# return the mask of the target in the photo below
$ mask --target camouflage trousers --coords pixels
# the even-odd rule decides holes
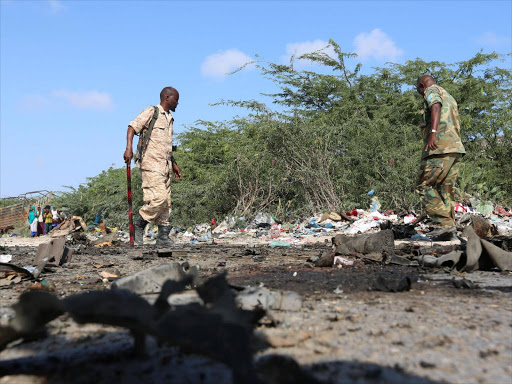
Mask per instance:
[[[419,194],[425,211],[429,216],[433,223],[440,227],[447,227],[455,225],[455,215],[454,208],[456,203],[455,199],[456,191],[456,183],[460,165],[461,154],[453,153],[454,154],[433,155],[423,159],[421,162],[417,190]]]
[[[140,214],[144,220],[153,222],[157,225],[169,225],[169,217],[171,210],[171,181],[170,177],[159,173],[145,170],[141,170],[143,194],[143,198],[144,204],[139,211]]]

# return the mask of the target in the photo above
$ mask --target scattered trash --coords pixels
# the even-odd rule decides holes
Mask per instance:
[[[341,215],[335,212],[331,212],[329,213],[323,213],[320,218],[318,222],[321,223],[327,220],[340,221],[341,221],[342,218]]]
[[[378,199],[378,197],[374,196],[371,201],[370,212],[378,212],[380,209],[380,203]]]
[[[419,234],[419,233],[412,236],[411,235],[411,240],[416,241],[426,241],[431,242],[432,240],[432,239],[422,234]]]
[[[404,215],[403,222],[404,220],[404,224],[409,224],[415,221],[416,220],[416,216],[412,214],[409,214],[405,216]]]
[[[113,278],[118,278],[118,275],[110,273],[105,271],[101,271],[100,273],[99,271],[99,275],[104,278],[108,279]]]
[[[257,226],[262,227],[266,227],[270,228],[271,225],[275,223],[274,219],[271,215],[260,212],[259,211],[254,219],[254,222]]]
[[[334,291],[332,292],[336,294],[340,294],[344,293],[344,290],[340,288],[343,286],[339,285],[338,285]]]
[[[351,266],[355,263],[354,262],[353,260],[350,260],[340,256],[336,256],[334,257],[333,266],[339,265],[340,267],[344,265],[347,266]]]
[[[69,219],[66,219],[51,231],[51,238],[67,236],[73,232],[81,230],[85,232],[87,230],[87,226],[84,220],[79,216],[74,216]]]
[[[0,255],[0,262],[3,263],[9,263],[12,259],[12,255],[8,254],[4,254]]]
[[[55,290],[55,285],[46,281],[47,280],[42,280],[41,282],[37,282],[27,287],[27,290],[42,290],[50,292],[54,292]]]
[[[273,248],[278,247],[290,247],[291,245],[291,243],[290,242],[277,240],[274,240],[269,243],[269,247]]]
[[[478,199],[474,198],[470,198],[471,205],[474,209],[476,211],[486,216],[490,215],[494,210],[494,206],[493,206],[492,202],[487,201],[483,202]]]

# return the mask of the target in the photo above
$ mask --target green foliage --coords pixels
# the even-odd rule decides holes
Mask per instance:
[[[273,81],[278,90],[265,94],[278,109],[274,110],[262,102],[253,100],[239,101],[221,100],[218,104],[244,108],[249,111],[249,115],[222,122],[198,121],[196,125],[178,136],[180,149],[175,156],[182,169],[184,180],[172,184],[173,224],[183,226],[231,214],[248,216],[262,209],[285,219],[302,216],[323,210],[334,210],[368,206],[370,202],[367,192],[374,188],[384,210],[407,211],[418,208],[418,198],[414,191],[421,153],[420,129],[423,101],[415,89],[416,79],[424,73],[435,76],[439,84],[450,92],[458,102],[464,144],[468,153],[463,159],[460,177],[460,187],[465,194],[505,204],[512,204],[512,144],[511,71],[495,66],[497,61],[504,59],[504,55],[478,53],[469,60],[453,64],[418,59],[401,64],[389,64],[366,75],[360,74],[361,64],[350,67],[345,63],[355,58],[355,54],[345,53],[331,40],[336,56],[332,59],[323,50],[301,56],[323,66],[319,72],[294,69],[294,57],[288,66],[260,60],[253,62],[264,77]],[[124,170],[109,169],[61,198],[75,211],[91,221],[99,210],[104,211],[106,223],[125,224],[126,220],[126,190]],[[140,204],[140,174],[134,182],[134,207]]]

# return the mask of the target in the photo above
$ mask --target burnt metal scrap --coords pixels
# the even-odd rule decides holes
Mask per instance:
[[[423,267],[446,267],[463,272],[470,272],[478,270],[489,270],[498,269],[502,271],[512,271],[512,252],[508,251],[507,239],[500,238],[498,242],[502,247],[496,246],[494,237],[487,237],[491,232],[491,227],[485,219],[477,217],[471,219],[472,223],[464,228],[460,238],[461,244],[437,245],[426,247],[413,243],[402,244],[395,248],[394,241],[397,235],[394,229],[386,229],[376,233],[364,234],[353,236],[338,235],[332,238],[332,250],[324,252],[322,256],[315,260],[307,260],[317,267],[334,267],[336,255],[351,256],[362,259],[386,264],[411,265],[419,265]]]
[[[193,283],[193,276],[187,276],[181,281],[167,280],[154,305],[150,305],[144,298],[128,290],[120,289],[105,291],[92,291],[75,295],[60,299],[48,292],[40,291],[29,291],[22,294],[17,303],[13,305],[15,316],[8,325],[0,328],[0,349],[4,349],[10,343],[16,340],[26,338],[44,329],[45,325],[66,312],[78,323],[96,323],[117,326],[129,329],[134,337],[134,351],[139,354],[144,351],[145,339],[147,335],[151,335],[160,342],[180,347],[182,351],[204,355],[225,363],[232,369],[234,382],[239,383],[256,383],[260,382],[254,370],[252,353],[250,343],[255,325],[266,313],[262,310],[249,311],[238,308],[235,301],[235,296],[227,283],[225,274],[221,274],[196,287],[204,305],[196,303],[172,306],[166,303],[170,295],[185,290],[186,286]]]
[[[394,236],[392,230],[384,230],[376,233],[364,234],[352,237],[343,235],[338,235],[332,238],[333,251],[325,253],[320,259],[314,262],[314,266],[322,267],[333,266],[334,262],[334,257],[337,255],[354,256],[362,258],[385,263],[389,263],[394,252]]]

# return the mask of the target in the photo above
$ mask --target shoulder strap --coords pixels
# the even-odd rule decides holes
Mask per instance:
[[[149,125],[144,135],[142,145],[142,150],[140,155],[141,159],[146,148],[153,129],[153,128],[158,117],[158,113],[159,111],[157,106],[154,106],[154,111],[153,116]]]

